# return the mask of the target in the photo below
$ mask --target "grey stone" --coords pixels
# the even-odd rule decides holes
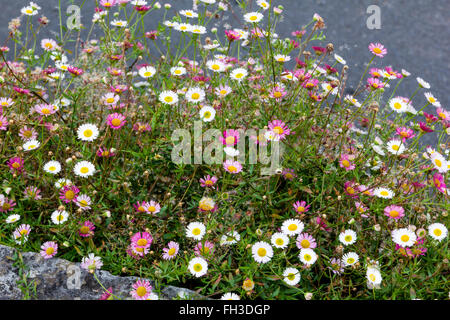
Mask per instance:
[[[79,263],[74,263],[60,258],[44,259],[38,253],[26,252],[21,254],[22,256],[27,283],[31,285],[29,295],[31,299],[48,300],[95,300],[100,298],[104,290],[92,274],[81,268]],[[6,246],[0,245],[0,299],[23,299],[25,296],[17,282],[20,280],[20,269],[13,259],[16,249]],[[132,290],[132,284],[140,278],[130,276],[126,277],[114,276],[110,272],[102,270],[97,270],[96,273],[102,285],[106,288],[113,287],[113,294],[122,299],[131,299],[130,291]],[[170,286],[165,286],[158,294],[159,298],[164,300],[179,299],[203,299],[205,298],[193,291],[187,289]],[[154,288],[154,280],[148,279],[152,285]],[[34,285],[36,289],[33,290]]]

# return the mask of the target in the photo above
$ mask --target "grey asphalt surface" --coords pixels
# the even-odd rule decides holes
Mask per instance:
[[[372,42],[381,42],[388,50],[388,54],[382,59],[376,59],[374,66],[391,66],[396,70],[406,69],[412,74],[410,78],[405,80],[396,93],[409,97],[417,88],[415,77],[419,76],[430,83],[432,92],[445,109],[449,110],[450,38],[450,0],[279,0],[272,3],[284,5],[283,20],[277,27],[277,33],[282,37],[290,36],[290,32],[309,22],[315,12],[324,18],[327,28],[323,31],[327,37],[326,43],[332,42],[335,48],[335,52],[345,58],[350,68],[348,85],[355,86],[359,80],[371,55],[366,47]],[[8,23],[12,18],[20,15],[20,9],[30,2],[27,0],[0,0],[0,44],[8,35]],[[50,24],[41,36],[51,36],[50,30],[58,31],[58,0],[35,0],[43,9],[39,12],[50,18]],[[369,30],[365,22],[370,15],[366,12],[368,5],[378,5],[381,10],[381,29]],[[177,10],[192,8],[192,0],[160,0],[161,5],[167,2],[172,4],[171,12],[166,16],[170,18]],[[95,5],[95,0],[86,0],[82,12],[81,22],[89,28]],[[239,7],[233,5],[236,15],[230,15],[226,22],[233,27],[241,27],[242,21]],[[423,92],[414,99],[413,105],[418,109],[425,104]],[[146,27],[155,28],[157,19],[149,15]],[[62,7],[67,8],[73,1],[61,0]],[[84,0],[74,0],[73,3],[80,5]],[[257,8],[254,0],[252,6]]]

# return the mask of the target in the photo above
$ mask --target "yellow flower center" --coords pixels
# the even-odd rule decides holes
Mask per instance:
[[[228,171],[233,172],[237,172],[237,168],[235,166],[231,165],[229,166],[228,167]]]
[[[376,278],[374,274],[370,274],[369,277],[369,279],[373,282],[375,282]]]
[[[275,98],[280,98],[282,95],[282,93],[278,91],[275,91],[277,92],[273,92],[275,93],[273,94]]]
[[[386,191],[384,190],[379,193],[383,196],[387,196],[390,194]]]
[[[93,132],[92,130],[88,129],[86,130],[85,130],[83,134],[84,134],[84,136],[89,138],[90,137],[92,136]]]
[[[295,274],[291,273],[289,273],[287,277],[289,280],[293,281],[295,278]]]
[[[279,126],[277,126],[272,130],[276,133],[279,134],[283,134],[284,132],[283,128]]]
[[[41,111],[42,113],[47,115],[50,114],[51,111],[47,108],[43,108]]]
[[[233,136],[229,136],[227,137],[226,137],[225,141],[227,145],[232,144],[236,143],[235,142],[235,137]]]
[[[257,250],[257,254],[261,257],[263,257],[267,254],[267,250],[264,248],[260,248]]]
[[[373,49],[373,53],[374,52],[377,54],[379,54],[383,51],[379,48],[377,47]]]
[[[300,244],[302,248],[309,248],[310,246],[310,242],[306,239],[305,239],[301,241]]]
[[[191,97],[192,99],[196,100],[200,98],[200,94],[198,93],[193,93]]]
[[[309,261],[312,259],[311,255],[307,254],[304,255],[304,260]]]
[[[52,255],[54,252],[54,248],[52,247],[48,247],[45,252],[46,252],[47,255]]]
[[[145,78],[146,77],[149,77],[153,74],[149,71],[148,71],[144,73]]]
[[[142,238],[143,239],[139,239],[137,242],[138,247],[139,246],[143,246],[147,245],[148,241],[147,240]]]
[[[349,194],[351,194],[355,193],[355,192],[354,188],[350,187],[347,187],[346,190]]]
[[[199,263],[198,263],[194,265],[193,268],[195,272],[200,272],[202,269],[203,268],[201,264]]]
[[[440,167],[442,166],[442,162],[438,159],[435,159],[434,161],[437,166]]]
[[[220,94],[222,95],[226,95],[227,94],[227,90],[222,89],[221,91],[220,89]]]
[[[249,19],[252,21],[256,21],[257,20],[257,16],[251,16]]]
[[[348,168],[350,166],[350,162],[347,160],[343,160],[342,163],[344,167]]]
[[[355,261],[355,259],[353,258],[348,258],[347,261],[348,264],[353,264]]]
[[[142,297],[146,295],[147,291],[147,289],[143,286],[141,286],[136,289],[136,294],[140,297]]]
[[[215,70],[219,70],[220,68],[221,67],[217,64],[213,64],[215,65],[212,65],[212,69]]]
[[[277,238],[275,242],[276,244],[280,246],[284,244],[284,242],[282,238]]]
[[[394,108],[397,109],[397,110],[402,108],[402,104],[398,102],[394,103]]]
[[[149,206],[148,209],[148,211],[153,212],[157,211],[156,210],[156,207],[154,206]]]
[[[80,170],[81,173],[85,174],[89,172],[89,168],[86,167],[82,167]]]
[[[20,164],[17,162],[16,162],[12,164],[12,167],[16,169],[20,167]]]
[[[288,226],[288,230],[291,231],[296,231],[298,227],[297,226],[296,224],[291,224]]]
[[[173,98],[170,96],[166,96],[164,99],[165,101],[169,103],[173,101]]]
[[[113,103],[115,99],[112,97],[110,97],[106,99],[106,102],[109,103]]]
[[[440,229],[436,229],[433,231],[434,235],[439,236],[443,233],[442,232]]]
[[[243,77],[243,73],[238,73],[234,76],[237,78],[238,78],[238,79]]]
[[[121,120],[117,118],[116,118],[111,121],[112,125],[116,127],[120,126],[121,122]]]
[[[408,235],[402,235],[400,239],[401,239],[402,242],[408,242],[410,238]]]
[[[400,147],[399,145],[392,145],[392,149],[396,151],[398,151]]]
[[[199,228],[195,228],[192,230],[192,234],[197,236],[198,235],[202,232],[201,231]]]
[[[75,193],[71,190],[69,190],[65,192],[65,198],[69,200],[70,200],[74,199],[75,195]]]
[[[399,216],[400,213],[398,212],[399,211],[394,210],[390,211],[389,215],[394,218]]]
[[[83,226],[79,229],[80,233],[85,234],[87,234],[90,230],[88,226]]]
[[[80,206],[82,207],[86,207],[88,204],[86,200],[82,200],[80,201],[79,202]]]
[[[352,236],[350,235],[346,235],[348,236],[345,236],[344,240],[347,242],[350,242],[352,240]]]
[[[174,255],[176,251],[176,249],[175,248],[171,248],[170,250],[169,248],[168,255],[170,256]]]

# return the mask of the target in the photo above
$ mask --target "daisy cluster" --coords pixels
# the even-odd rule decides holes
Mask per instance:
[[[252,299],[330,299],[411,298],[414,287],[414,297],[436,299],[448,296],[448,284],[444,278],[448,262],[448,189],[450,114],[424,79],[382,63],[389,50],[378,42],[367,44],[368,67],[352,94],[345,94],[345,79],[353,71],[331,43],[324,43],[325,20],[317,13],[299,29],[281,37],[274,31],[283,18],[283,7],[267,0],[251,1],[240,9],[227,1],[195,0],[192,8],[175,11],[169,3],[139,0],[100,0],[92,18],[92,31],[80,42],[69,33],[42,39],[37,31],[25,42],[26,30],[50,27],[38,4],[29,2],[9,24],[9,38],[0,49],[0,242],[27,251],[39,251],[43,259],[61,257],[80,262],[82,269],[96,277],[99,269],[140,277],[130,288],[128,299],[158,300],[160,285],[188,285],[204,295],[223,300]],[[175,132],[179,129],[194,130],[193,148],[178,150],[187,161],[181,164],[171,161],[176,150]],[[276,141],[283,151],[272,175],[261,175],[261,169],[270,166]],[[417,90],[407,97],[396,93],[403,81],[417,82]],[[233,27],[221,20],[232,9],[240,14],[242,24]],[[259,151],[256,165],[241,150],[242,144]],[[116,288],[106,289],[100,299],[117,299]],[[147,31],[145,20],[158,20],[157,29]],[[218,162],[189,161],[214,154]],[[437,145],[425,145],[423,136],[434,136]],[[207,140],[209,129],[217,129],[214,144]],[[68,43],[76,43],[75,53],[68,49]],[[255,134],[242,134],[253,128]],[[157,285],[144,278],[157,279]],[[199,122],[203,127],[196,137]]]

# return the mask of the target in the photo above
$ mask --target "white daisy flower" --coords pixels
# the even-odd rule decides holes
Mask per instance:
[[[171,74],[174,76],[181,76],[185,74],[186,74],[186,69],[183,67],[172,67],[170,70]]]
[[[336,61],[343,65],[346,65],[346,61],[339,55],[338,54],[334,54],[334,57]]]
[[[58,47],[58,46],[55,40],[49,39],[42,39],[41,42],[41,47],[46,51],[52,51],[57,49]]]
[[[206,66],[211,70],[214,72],[224,72],[226,69],[226,67],[224,63],[218,60],[209,60],[206,62]]]
[[[257,12],[251,12],[244,15],[244,17],[245,21],[249,23],[257,23],[261,21],[263,17],[263,15],[261,13]]]
[[[229,245],[236,244],[239,240],[240,242],[240,236],[238,232],[234,231],[226,234],[221,237],[220,242],[221,245]]]
[[[421,78],[419,77],[416,78],[416,79],[420,87],[427,89],[430,89],[430,84]]]
[[[301,262],[307,265],[311,265],[315,263],[318,257],[316,253],[311,249],[309,248],[305,248],[307,249],[301,249],[300,251],[299,258]]]
[[[283,277],[284,277],[283,281],[289,285],[294,286],[298,284],[301,278],[301,276],[299,272],[296,268],[289,267],[285,269],[285,270],[283,273]]]
[[[62,224],[68,220],[69,214],[69,213],[63,210],[63,211],[56,210],[52,213],[51,218],[52,222],[57,225]]]
[[[344,254],[342,258],[342,263],[343,261],[344,266],[349,266],[354,265],[357,261],[358,263],[359,258],[358,254],[357,254],[354,252],[351,252]]]
[[[89,142],[93,141],[98,138],[99,132],[97,126],[93,124],[88,123],[80,126],[77,131],[77,135],[79,140],[85,141],[89,141]]]
[[[391,109],[398,113],[402,113],[407,112],[408,108],[408,105],[403,99],[399,98],[394,98],[389,101],[389,105]]]
[[[11,214],[13,215],[9,215],[6,219],[5,222],[9,224],[12,223],[19,221],[21,217],[19,216],[21,215],[15,214]]]
[[[87,161],[80,161],[75,165],[74,170],[75,175],[85,178],[86,177],[92,176],[95,172],[96,171],[95,167],[91,162]]]
[[[191,28],[190,32],[196,34],[203,34],[207,33],[207,29],[203,26],[199,25],[193,25]]]
[[[40,142],[36,140],[32,139],[33,140],[28,140],[28,141],[24,143],[22,147],[23,147],[24,151],[28,151],[36,149],[40,146]]]
[[[406,149],[404,143],[400,140],[395,139],[390,141],[387,144],[387,151],[391,153],[391,154],[398,155],[402,154],[405,150]]]
[[[357,233],[352,230],[349,229],[342,232],[339,234],[339,241],[343,244],[347,246],[353,244],[357,239]]]
[[[434,152],[430,155],[430,159],[436,169],[441,173],[446,173],[448,170],[448,166],[447,161],[443,155],[442,155],[438,152]]]
[[[192,29],[192,25],[185,23],[180,23],[174,26],[177,31],[186,32],[190,32]]]
[[[300,220],[296,219],[289,219],[285,221],[284,221],[281,227],[282,232],[287,235],[290,236],[292,236],[298,234],[302,232],[304,228],[304,225]]]
[[[198,13],[194,12],[196,11],[190,10],[180,10],[179,13],[184,16],[190,18],[196,18],[198,17]]]
[[[255,261],[262,264],[266,263],[270,261],[273,255],[273,250],[271,246],[271,245],[266,242],[262,241],[260,241],[255,243],[252,247],[252,254]]]
[[[237,294],[230,292],[226,292],[228,293],[223,294],[221,298],[219,299],[224,300],[240,300],[239,294],[238,296]]]
[[[274,233],[271,238],[271,242],[274,247],[283,249],[287,247],[289,243],[289,239],[287,235],[283,233],[279,232],[275,233]]]
[[[208,269],[208,265],[205,259],[204,259],[200,257],[195,257],[197,258],[193,258],[189,263],[188,268],[192,275],[194,275],[196,277],[200,277],[206,274]]]
[[[195,88],[189,88],[186,93],[185,96],[185,97],[189,102],[194,103],[200,102],[204,100],[205,96],[205,94],[204,90],[198,87],[193,87]]]
[[[378,187],[373,190],[374,195],[380,198],[389,199],[393,198],[395,195],[395,194],[391,189],[382,187]]]
[[[60,172],[61,170],[61,164],[57,161],[50,161],[46,163],[43,168],[47,173],[56,174]]]
[[[127,21],[123,20],[118,20],[116,19],[111,22],[112,27],[113,26],[120,27],[126,27],[127,25]]]
[[[173,105],[177,103],[178,101],[178,94],[172,91],[164,91],[160,93],[159,97],[159,101],[166,104],[171,105]]]
[[[381,274],[379,270],[375,268],[369,267],[366,272],[366,276],[369,283],[374,286],[377,285],[381,284],[382,280],[382,278]]]
[[[21,9],[21,13],[29,16],[33,16],[39,13],[38,12],[35,8],[34,8],[31,6],[26,6]]]
[[[102,100],[105,105],[116,105],[120,99],[120,96],[115,94],[116,93],[109,92],[111,93],[108,93],[102,97]]]
[[[156,69],[152,66],[146,66],[139,69],[138,74],[143,78],[149,78],[153,77],[156,72]]]
[[[246,69],[242,68],[236,68],[230,73],[230,77],[235,80],[240,81],[241,81],[248,75],[248,71]]]
[[[274,59],[278,62],[283,62],[281,63],[287,62],[291,60],[290,56],[281,54],[278,54],[274,56]]]
[[[55,187],[59,189],[67,185],[68,186],[72,185],[72,181],[68,179],[62,178],[60,179],[58,179],[55,183]]]
[[[186,235],[188,238],[192,238],[195,240],[201,240],[203,237],[206,231],[206,228],[204,224],[199,222],[191,222],[186,228]]]
[[[431,92],[428,92],[424,93],[424,94],[428,102],[434,106],[438,108],[442,106],[441,105],[440,103],[434,96]]]
[[[163,24],[168,27],[171,28],[175,28],[178,24],[178,22],[164,21]]]
[[[384,152],[383,148],[378,145],[374,144],[371,144],[372,147],[374,151],[378,154],[382,156],[385,156],[385,152]]]
[[[264,0],[257,0],[256,2],[258,6],[259,6],[263,9],[266,10],[270,8],[270,5],[268,1]]]
[[[228,156],[232,157],[236,157],[240,154],[239,150],[235,149],[232,147],[227,147],[223,148],[224,151]]]
[[[392,236],[392,240],[397,244],[402,247],[409,247],[413,246],[417,238],[416,234],[407,228],[402,228],[398,229],[394,229],[391,234]]]
[[[434,239],[440,241],[444,239],[447,235],[448,234],[448,230],[445,226],[444,224],[438,223],[434,223],[428,226],[428,234]]]
[[[210,106],[204,106],[199,110],[200,118],[205,122],[209,122],[213,120],[214,120],[216,112],[214,108]]]

